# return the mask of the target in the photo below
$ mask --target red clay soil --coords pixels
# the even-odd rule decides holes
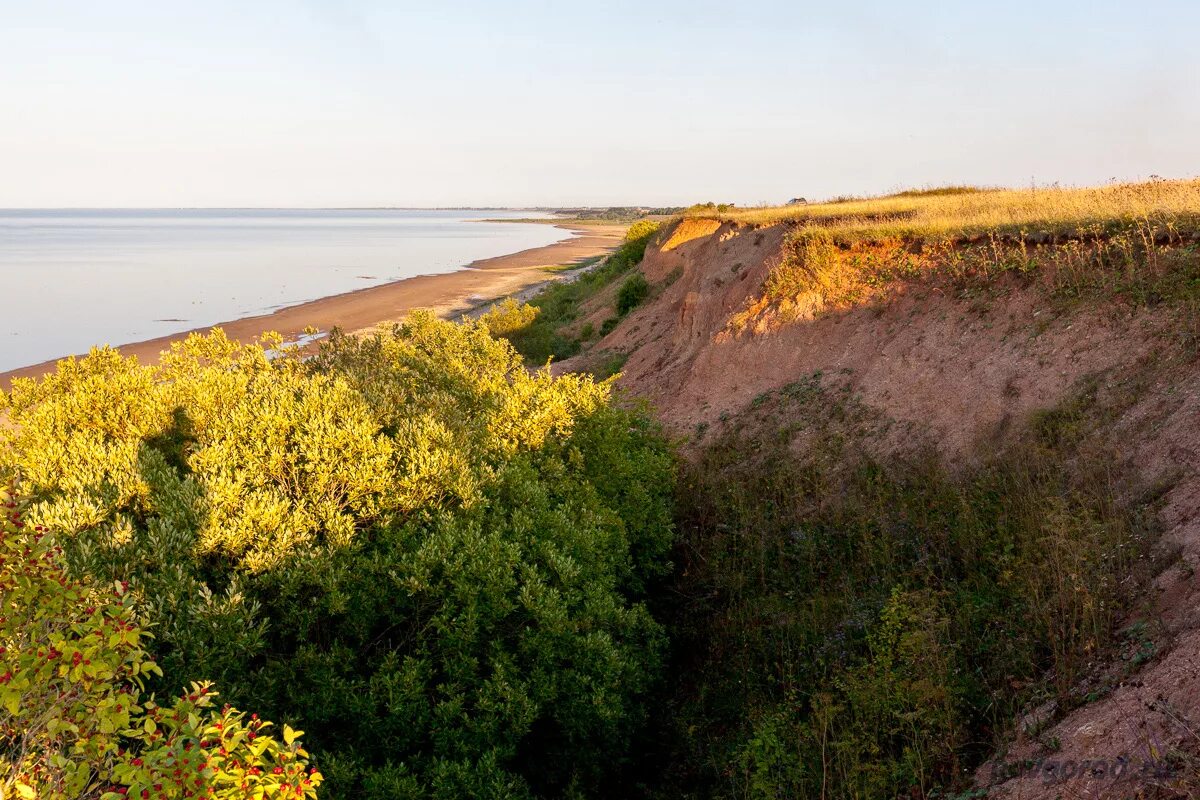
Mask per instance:
[[[1101,778],[1077,766],[1084,761],[1159,762],[1171,748],[1200,753],[1200,582],[1193,575],[1200,553],[1200,365],[1179,357],[1179,322],[1166,311],[1148,312],[1096,305],[1066,312],[1052,309],[1041,291],[1014,287],[976,305],[927,286],[902,288],[869,306],[827,311],[794,322],[751,326],[751,332],[731,334],[730,318],[754,303],[770,270],[781,258],[785,230],[779,226],[762,229],[689,222],[660,234],[648,250],[642,269],[657,292],[592,349],[628,352],[620,385],[653,402],[666,426],[683,436],[743,414],[756,397],[819,371],[849,384],[863,402],[897,423],[882,446],[902,446],[905,437],[920,436],[934,442],[950,464],[977,457],[981,443],[1002,443],[1012,424],[1068,398],[1085,377],[1099,375],[1114,383],[1136,372],[1150,377],[1113,429],[1112,442],[1146,482],[1167,481],[1171,487],[1161,514],[1167,530],[1158,550],[1180,554],[1157,578],[1145,603],[1153,623],[1161,625],[1164,651],[1127,677],[1113,693],[1067,714],[1036,737],[1022,735],[1005,756],[1006,764],[1025,757],[1057,765],[1053,774],[1027,772],[991,788],[988,796],[1029,800],[1060,797],[1103,798],[1132,796],[1163,782],[1162,776],[1132,776],[1133,768]],[[558,364],[558,371],[587,367],[587,355]],[[991,783],[994,763],[977,774],[980,785]],[[1057,741],[1060,747],[1052,753],[1042,744]],[[1080,774],[1069,776],[1069,761]]]

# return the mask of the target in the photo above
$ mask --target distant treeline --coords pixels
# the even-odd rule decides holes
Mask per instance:
[[[537,210],[550,212],[579,219],[613,220],[617,221],[642,218],[649,216],[672,216],[683,212],[686,208],[681,206],[671,207],[654,207],[638,206],[636,207],[617,207],[597,208],[587,207],[565,208],[546,208]]]

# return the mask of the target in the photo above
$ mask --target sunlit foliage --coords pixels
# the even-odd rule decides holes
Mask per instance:
[[[180,342],[156,366],[140,366],[108,349],[65,363],[43,381],[18,381],[6,400],[13,427],[0,434],[6,454],[34,496],[28,519],[58,531],[76,573],[128,584],[156,625],[152,652],[165,674],[152,687],[215,679],[233,701],[306,728],[329,797],[523,796],[588,790],[624,753],[657,672],[664,634],[640,601],[648,583],[665,572],[670,539],[671,459],[662,438],[642,413],[614,407],[607,383],[528,371],[513,348],[478,323],[455,325],[418,313],[405,324],[361,339],[335,336],[316,358],[269,357],[280,343],[243,347],[217,333]]]

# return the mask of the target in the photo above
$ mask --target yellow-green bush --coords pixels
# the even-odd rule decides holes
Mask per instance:
[[[656,233],[661,226],[660,222],[653,220],[644,219],[633,222],[627,230],[624,238],[626,242],[631,242],[646,243]]]
[[[508,298],[502,302],[494,305],[479,318],[492,335],[507,337],[529,327],[538,316],[540,309],[534,306],[519,303],[512,298]]]
[[[140,366],[108,349],[63,364],[42,381],[18,381],[6,402],[14,426],[0,433],[0,449],[33,494],[28,518],[61,531],[65,555],[77,574],[127,582],[156,625],[152,651],[165,676],[150,683],[160,691],[189,680],[217,680],[230,699],[305,728],[331,797],[518,796],[588,790],[625,752],[661,660],[662,632],[641,601],[649,582],[663,574],[670,541],[671,457],[645,413],[615,408],[606,383],[529,371],[509,342],[493,339],[483,323],[455,325],[418,313],[405,324],[358,340],[335,335],[316,358],[270,357],[264,347],[236,345],[218,332],[178,344],[155,366]]]
[[[7,436],[17,453],[24,478],[44,499],[30,510],[33,522],[69,532],[105,530],[118,540],[131,514],[153,510],[156,500],[147,475],[159,458],[186,460],[186,489],[204,496],[203,514],[196,514],[199,553],[231,555],[250,571],[259,571],[298,550],[308,552],[347,544],[356,523],[379,516],[390,508],[381,491],[391,485],[392,453],[363,401],[339,378],[305,374],[292,360],[267,361],[262,348],[237,346],[218,333],[177,343],[160,367],[143,367],[111,350],[101,350],[78,362],[69,360],[44,382],[17,381],[11,396],[11,415],[18,428]]]

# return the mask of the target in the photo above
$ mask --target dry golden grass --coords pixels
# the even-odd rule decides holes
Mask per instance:
[[[806,205],[733,210],[724,213],[696,210],[688,215],[762,226],[783,222],[825,230],[839,240],[936,238],[949,238],[997,232],[1067,234],[1079,232],[1104,233],[1134,225],[1162,231],[1194,231],[1200,228],[1200,180],[1158,180],[1141,183],[1117,184],[1085,189],[1040,188],[1023,189],[908,193],[878,198]]]
[[[719,219],[759,225],[782,223],[791,224],[781,256],[756,296],[730,319],[730,332],[762,331],[887,297],[898,283],[937,281],[971,296],[1002,281],[1041,286],[1055,299],[1067,301],[1108,298],[1139,306],[1167,302],[1189,310],[1188,317],[1200,321],[1200,181],[1158,181],[1087,189],[987,190],[975,192],[915,193],[871,199],[730,212],[719,215]]]

